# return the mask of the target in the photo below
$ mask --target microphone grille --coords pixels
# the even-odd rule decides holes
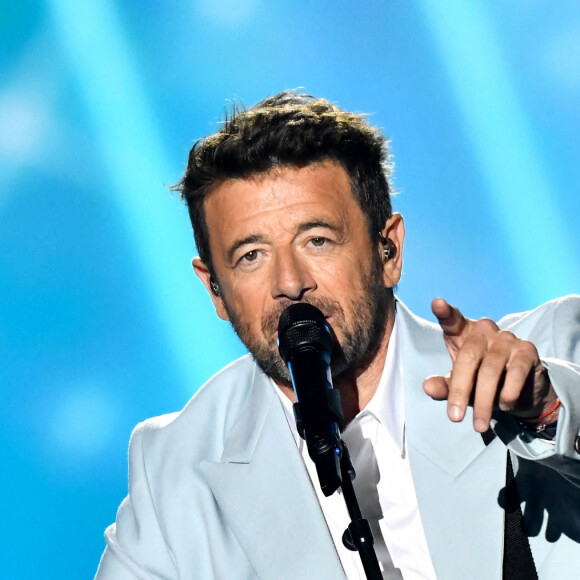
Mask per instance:
[[[330,353],[332,346],[332,338],[330,329],[322,312],[314,306],[306,303],[299,303],[288,306],[281,314],[278,327],[279,351],[283,360],[286,364],[294,349],[302,347],[310,347]]]

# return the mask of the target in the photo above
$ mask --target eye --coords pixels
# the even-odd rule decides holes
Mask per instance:
[[[327,243],[328,239],[324,237],[315,237],[310,240],[310,241],[313,246],[317,247],[321,247]]]
[[[256,250],[252,250],[244,254],[240,260],[241,261],[248,262],[252,262],[256,260],[258,256],[258,251]]]

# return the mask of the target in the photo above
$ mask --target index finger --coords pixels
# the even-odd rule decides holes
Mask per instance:
[[[435,315],[445,335],[451,337],[460,336],[466,328],[468,321],[456,307],[452,306],[442,298],[435,298],[431,305],[433,314]]]

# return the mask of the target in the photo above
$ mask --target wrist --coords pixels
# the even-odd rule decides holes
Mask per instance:
[[[534,419],[519,420],[520,425],[524,430],[542,438],[552,439],[555,437],[555,433],[559,412],[562,406],[561,401],[556,397],[556,401],[538,417]]]
[[[551,382],[546,365],[540,360],[540,366],[536,372],[534,379],[533,397],[530,397],[528,405],[522,405],[522,408],[513,411],[512,413],[518,420],[523,422],[533,428],[541,424],[549,424],[556,421],[561,404]]]

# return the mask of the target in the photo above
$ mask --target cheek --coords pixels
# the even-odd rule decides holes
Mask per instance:
[[[334,296],[337,298],[357,295],[362,291],[365,286],[366,281],[370,278],[371,266],[365,264],[360,260],[353,258],[321,264],[317,264],[313,270],[313,275],[320,290],[330,293],[330,297]]]
[[[260,286],[255,283],[248,287],[244,284],[238,283],[224,289],[225,295],[232,298],[228,301],[228,305],[235,313],[238,320],[243,324],[251,329],[254,334],[260,331],[261,325],[262,317],[267,305],[267,297],[265,293],[264,285]]]

